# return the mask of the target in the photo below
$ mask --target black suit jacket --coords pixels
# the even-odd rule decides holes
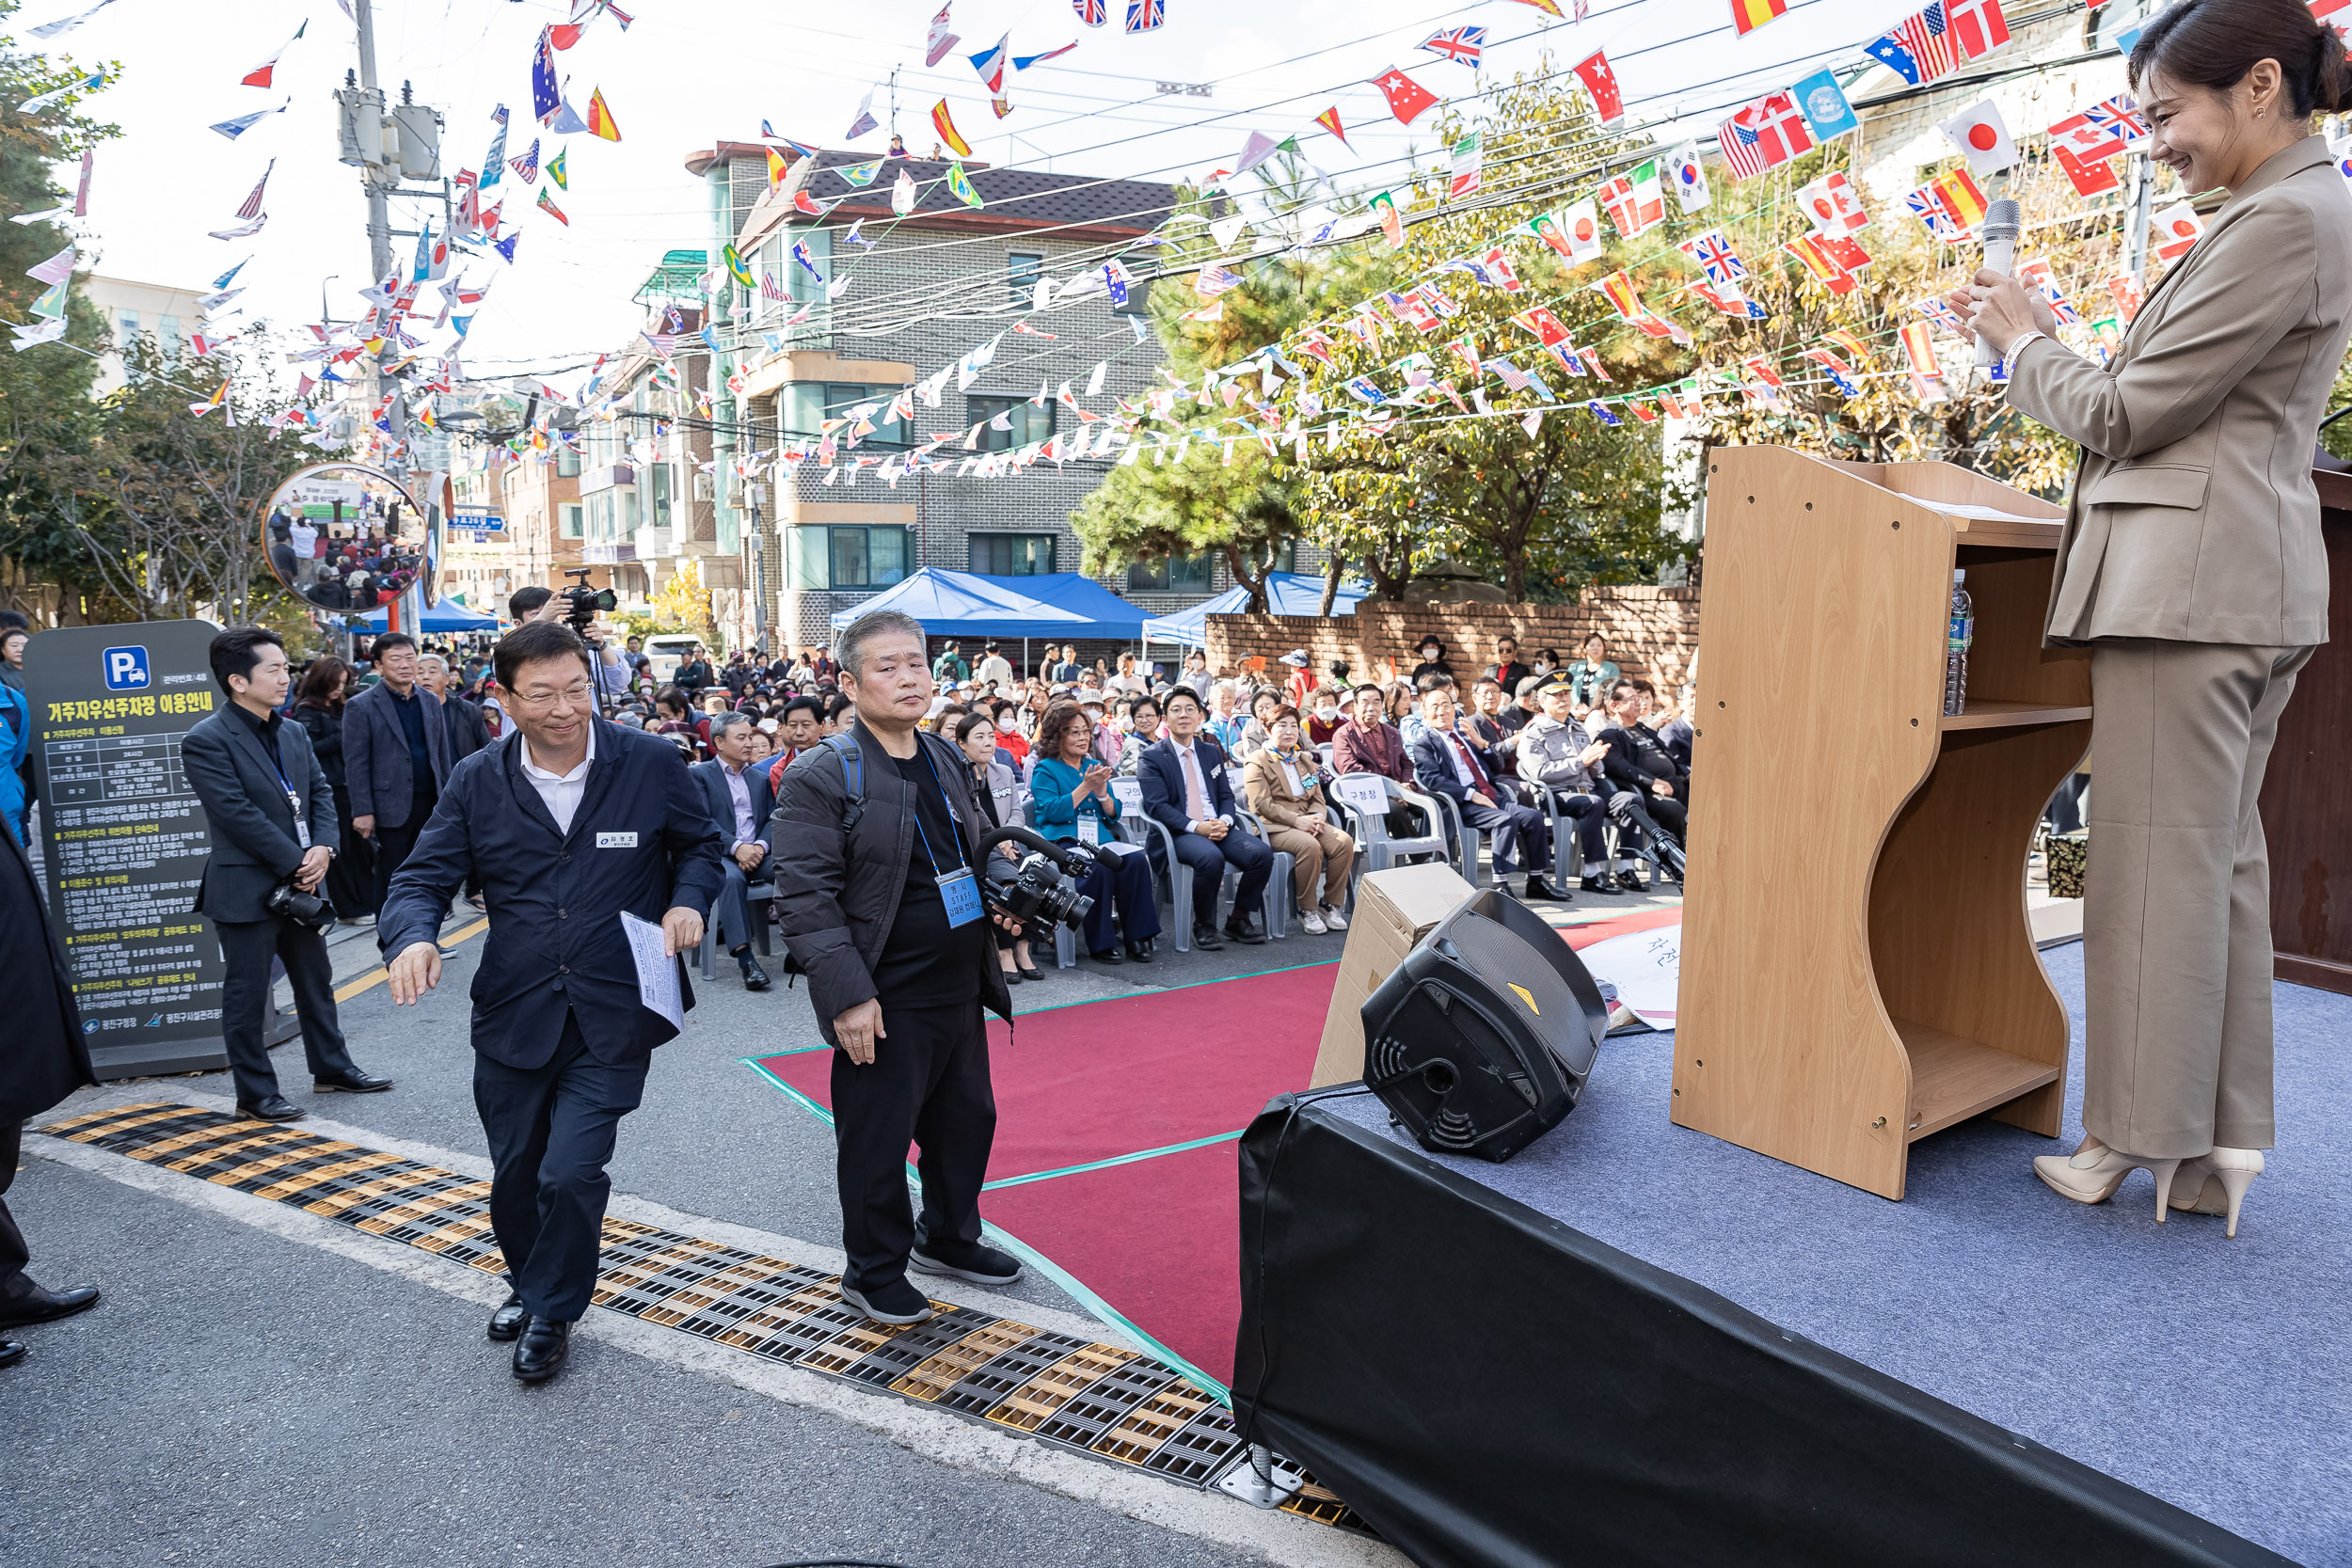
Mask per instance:
[[[285,787],[290,784],[303,799],[312,845],[339,850],[339,819],[332,788],[315,759],[305,728],[291,721],[280,721],[278,740],[286,781],[283,784],[261,740],[232,705],[225,705],[187,731],[181,741],[182,770],[205,808],[212,845],[194,909],[219,922],[257,922],[269,917],[263,901],[276,883],[296,869],[304,857]]]
[[[715,759],[692,765],[688,771],[695,777],[711,819],[719,832],[722,853],[730,855],[738,841],[732,801],[722,762]],[[755,838],[766,846],[771,857],[774,853],[773,796],[768,764],[756,762],[745,768],[741,776],[749,788],[752,818],[756,827]]]
[[[342,722],[346,788],[353,816],[373,816],[378,829],[408,826],[418,794],[410,752],[390,689],[381,684],[361,690],[345,705]],[[423,738],[434,775],[430,787],[445,788],[452,766],[447,727],[438,716],[439,700],[419,687],[414,699],[422,705]]]
[[[1444,794],[1458,802],[1467,802],[1470,788],[1460,782],[1454,768],[1451,749],[1441,734],[1425,726],[1406,747],[1419,783],[1424,792]],[[1500,805],[1516,799],[1507,788],[1494,782],[1514,775],[1474,735],[1458,732],[1454,733],[1466,743],[1489,779],[1488,796]]]
[[[1612,749],[1602,763],[1607,776],[1618,788],[1634,791],[1647,799],[1653,792],[1650,784],[1661,780],[1675,786],[1677,798],[1683,796],[1691,772],[1675,759],[1647,727],[1637,723],[1630,726],[1613,726],[1601,730],[1594,738],[1610,743]]]
[[[0,1030],[0,1124],[8,1126],[52,1108],[79,1087],[96,1083],[64,950],[48,914],[26,851],[6,826],[0,826],[0,931],[8,934],[12,983],[8,1029]]]
[[[479,705],[453,695],[441,701],[441,711],[450,746],[450,766],[453,768],[456,764],[487,746],[490,740],[485,717]]]
[[[491,927],[471,990],[473,1048],[497,1062],[527,1069],[547,1064],[560,1040],[567,1010],[576,1018],[591,1054],[607,1064],[637,1060],[676,1033],[665,1019],[640,1005],[633,956],[618,916],[625,910],[657,926],[674,905],[705,916],[723,882],[718,832],[678,752],[667,740],[597,720],[588,782],[568,832],[560,832],[532,784],[520,773],[522,736],[516,731],[458,766],[410,856],[393,878],[378,923],[379,946],[387,961],[416,942],[436,940],[453,894],[472,877],[482,885]]]
[[[1181,835],[1189,831],[1185,786],[1181,760],[1170,737],[1165,736],[1139,753],[1137,768],[1146,813],[1168,827],[1172,834]],[[1195,758],[1201,768],[1210,817],[1235,817],[1238,811],[1227,773],[1228,757],[1216,741],[1204,728],[1194,736]]]

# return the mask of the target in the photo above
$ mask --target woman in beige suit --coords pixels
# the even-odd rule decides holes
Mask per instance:
[[[2343,44],[2299,0],[2183,0],[2147,24],[2128,64],[2153,134],[2149,155],[2176,170],[2185,192],[2228,191],[2205,232],[2152,291],[2112,362],[2103,368],[2060,345],[2050,308],[2001,275],[1984,271],[1951,302],[2009,363],[2009,404],[2083,446],[2044,633],[2051,646],[2090,646],[2094,694],[2090,865],[2085,919],[2087,1001],[2085,1142],[2074,1155],[2038,1158],[2036,1171],[2058,1193],[2089,1204],[2106,1200],[2141,1165],[2156,1177],[2157,1206],[2227,1214],[2229,1235],[2274,1133],[2268,867],[2257,800],[2280,712],[2327,625],[2328,569],[2310,470],[2317,428],[2352,331],[2352,197],[2310,117],[2352,102]]]
[[[1282,705],[1268,719],[1269,743],[1253,753],[1243,767],[1247,806],[1264,824],[1271,847],[1293,855],[1295,895],[1305,930],[1315,935],[1347,927],[1343,911],[1355,852],[1353,836],[1336,825],[1320,785],[1320,762],[1314,751],[1302,747],[1298,710]]]

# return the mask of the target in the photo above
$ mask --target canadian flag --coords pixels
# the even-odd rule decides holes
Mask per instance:
[[[1972,170],[1980,175],[1989,175],[2009,167],[2018,162],[2018,150],[1995,104],[1988,99],[1941,124],[1941,129],[1966,159]]]
[[[2155,236],[2155,258],[2169,261],[2186,253],[2204,230],[2202,221],[2187,202],[2178,202],[2152,214],[2150,221]]]
[[[1835,171],[1799,189],[1798,203],[1818,234],[1847,234],[1863,229],[1868,219],[1844,171]]]
[[[1621,91],[1604,52],[1597,51],[1573,70],[1593,98],[1599,121],[1605,127],[1613,127],[1623,122],[1624,111]],[[2339,0],[2343,4],[2352,5],[2352,0]]]
[[[2315,18],[2326,23],[2341,35],[2352,38],[2352,0],[2309,0],[2310,8]]]

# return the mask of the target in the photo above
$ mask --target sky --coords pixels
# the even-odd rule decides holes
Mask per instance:
[[[1232,162],[1250,133],[1302,135],[1302,152],[1348,187],[1407,153],[1441,158],[1429,115],[1416,130],[1395,124],[1372,79],[1395,66],[1440,97],[1461,98],[1551,57],[1557,70],[1606,49],[1635,124],[1684,115],[1679,135],[1706,135],[1730,108],[1835,62],[1915,8],[1916,0],[1793,0],[1785,16],[1741,39],[1731,29],[1728,0],[1593,0],[1585,22],[1556,21],[1516,0],[1446,6],[1435,0],[1168,0],[1162,28],[1123,33],[1125,0],[1108,0],[1108,24],[1088,28],[1067,0],[953,0],[949,26],[964,40],[932,71],[922,66],[925,36],[940,0],[870,0],[850,8],[748,0],[623,0],[631,26],[600,15],[556,64],[580,112],[600,87],[623,138],[550,137],[531,119],[530,62],[540,27],[564,20],[570,0],[376,0],[378,78],[393,102],[405,82],[444,115],[443,168],[480,167],[500,103],[512,112],[507,151],[568,150],[569,190],[549,190],[569,226],[532,209],[532,190],[507,175],[506,218],[523,214],[516,263],[459,258],[469,278],[493,283],[465,347],[470,375],[562,374],[626,343],[644,319],[630,297],[667,248],[703,246],[709,233],[707,188],[684,169],[688,155],[719,140],[756,141],[764,119],[781,135],[829,148],[885,149],[895,67],[898,124],[918,155],[934,141],[928,113],[943,96],[979,161],[1104,177],[1177,180]],[[282,327],[321,318],[356,316],[370,270],[358,171],[337,162],[333,91],[357,64],[356,25],[336,2],[116,0],[69,35],[42,42],[29,28],[86,11],[93,0],[30,0],[11,23],[18,48],[83,64],[119,61],[121,77],[82,109],[124,133],[99,150],[83,244],[85,271],[199,290],[248,254],[237,304]],[[966,56],[1008,35],[1018,56],[1078,41],[1073,53],[1007,77],[1014,111],[1000,121]],[[1488,30],[1482,73],[1417,47],[1433,31],[1470,24]],[[264,230],[244,242],[207,238],[226,226],[272,159]],[[288,100],[291,105],[231,142],[206,126]],[[263,91],[238,81],[308,23]],[[869,89],[882,127],[850,143],[844,136]],[[1344,148],[1311,124],[1335,106],[1350,135]],[[393,228],[412,230],[424,204],[395,199]],[[1159,94],[1160,82],[1209,85],[1207,96]]]

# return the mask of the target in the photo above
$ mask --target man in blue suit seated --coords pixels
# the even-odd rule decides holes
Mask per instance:
[[[455,892],[472,876],[484,889],[490,928],[471,990],[476,1102],[493,1156],[492,1222],[513,1289],[489,1323],[491,1338],[515,1340],[514,1375],[529,1383],[555,1375],[595,1284],[617,1122],[640,1103],[652,1050],[678,1032],[665,1018],[641,1005],[637,968],[621,912],[660,926],[663,951],[676,966],[684,1007],[693,1006],[680,954],[694,948],[723,882],[720,832],[681,755],[668,740],[597,719],[585,644],[565,624],[541,621],[521,626],[499,642],[493,662],[516,730],[458,765],[380,913],[377,933],[394,1002],[411,1006],[441,977],[438,928]]]
[[[1215,911],[1228,864],[1242,873],[1224,934],[1248,944],[1265,942],[1263,927],[1252,922],[1250,911],[1258,908],[1273,868],[1272,850],[1241,826],[1228,776],[1226,752],[1202,731],[1207,713],[1197,692],[1179,685],[1162,702],[1165,736],[1140,754],[1137,770],[1147,814],[1169,829],[1177,857],[1193,869],[1193,945],[1209,951],[1222,950]]]
[[[1510,773],[1475,737],[1457,729],[1457,709],[1452,686],[1430,687],[1422,695],[1425,727],[1407,748],[1418,780],[1424,791],[1448,795],[1457,803],[1466,831],[1492,833],[1494,867],[1498,879],[1506,883],[1525,846],[1526,898],[1559,897],[1541,874],[1549,867],[1549,820],[1545,814],[1519,802],[1497,778]]]
[[[721,833],[725,881],[715,914],[722,940],[732,939],[731,953],[739,962],[747,990],[770,990],[771,979],[753,955],[748,888],[753,878],[766,876],[765,864],[773,851],[772,796],[768,768],[754,765],[752,737],[756,732],[749,713],[735,710],[713,718],[709,735],[715,758],[691,767],[710,816]]]

